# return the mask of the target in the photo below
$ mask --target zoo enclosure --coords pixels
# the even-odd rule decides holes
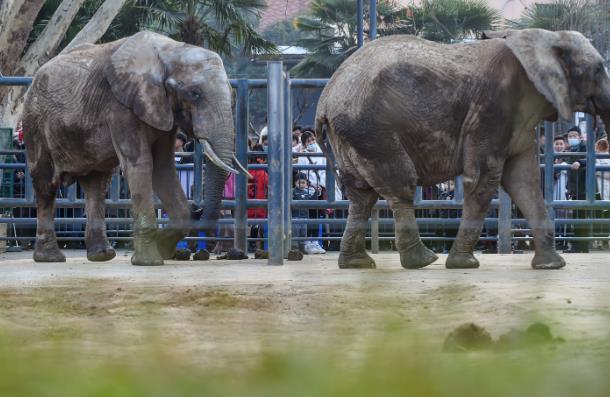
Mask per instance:
[[[245,79],[231,80],[231,84],[236,90],[236,156],[242,164],[247,164],[249,155],[268,155],[268,164],[248,164],[249,169],[267,169],[269,176],[269,197],[263,200],[248,199],[246,176],[236,175],[235,200],[223,200],[223,209],[234,209],[234,219],[220,219],[221,224],[234,224],[234,246],[246,252],[248,239],[247,234],[248,224],[268,224],[269,265],[281,265],[294,239],[290,228],[293,223],[319,225],[345,225],[345,219],[291,219],[291,209],[299,208],[314,209],[348,209],[348,200],[335,200],[335,182],[330,158],[325,165],[294,165],[291,147],[292,115],[292,99],[291,90],[295,88],[324,88],[327,79],[291,79],[284,70],[281,62],[268,62],[267,79]],[[569,169],[568,165],[554,165],[553,141],[547,138],[544,153],[553,153],[542,157],[543,184],[545,201],[549,208],[589,209],[610,209],[610,201],[600,201],[595,198],[595,171],[610,171],[610,166],[586,167],[586,200],[554,200],[553,195],[553,172],[543,172],[548,169],[559,170]],[[497,225],[497,236],[488,236],[483,239],[498,241],[498,252],[503,253],[511,252],[511,241],[528,239],[530,237],[515,237],[514,233],[528,231],[517,227],[527,224],[523,219],[513,217],[510,197],[500,188],[498,199],[492,200],[492,207],[498,210],[498,218],[486,218],[485,224]],[[249,89],[266,89],[269,149],[268,153],[248,153]],[[315,170],[326,170],[327,200],[292,200],[292,169]],[[25,170],[24,198],[0,197],[0,208],[35,208],[34,194],[29,173],[25,163],[12,163],[1,162],[0,170]],[[461,177],[455,180],[455,196],[450,200],[424,199],[421,187],[417,187],[415,203],[416,209],[441,210],[460,210],[463,203],[463,191]],[[201,144],[195,143],[194,164],[177,164],[178,170],[194,170],[193,204],[201,205],[203,201],[203,153]],[[388,209],[387,203],[380,199],[374,208],[370,223],[370,236],[372,252],[378,252],[380,240],[391,240],[393,236],[380,236],[380,225],[392,225],[394,221],[390,218],[380,218],[379,211]],[[120,176],[117,170],[112,180],[106,203],[109,209],[128,209],[132,201],[121,192]],[[594,137],[591,116],[585,116],[587,141],[587,153],[561,153],[561,157],[585,155],[588,164],[595,164]],[[77,185],[73,184],[66,189],[65,196],[57,199],[57,208],[82,208],[86,202],[77,195]],[[453,218],[418,218],[418,225],[457,225],[461,219],[457,216]],[[601,218],[579,219],[562,219],[555,219],[556,224],[608,224],[609,220]],[[248,219],[246,210],[250,207],[267,207],[268,219]],[[27,77],[0,77],[0,85],[29,85],[32,79]],[[19,224],[35,224],[36,218],[0,218],[0,223]],[[56,218],[56,224],[82,225],[87,222],[84,217],[70,218]],[[106,218],[108,224],[130,224],[131,218]],[[564,240],[608,240],[609,237],[559,237]],[[452,237],[423,236],[423,240],[452,240]],[[545,132],[553,131],[554,124],[545,122]],[[0,156],[15,154],[17,150],[0,151]],[[323,240],[338,240],[341,238],[325,236]],[[128,237],[110,237],[115,240],[128,239]],[[20,239],[3,237],[3,241]],[[158,219],[158,223],[166,223],[166,219]],[[85,239],[79,236],[64,239]],[[319,156],[322,154],[304,154],[308,156]],[[207,239],[200,237],[194,237],[190,239]]]

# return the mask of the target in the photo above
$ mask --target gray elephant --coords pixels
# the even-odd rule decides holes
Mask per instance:
[[[221,59],[216,53],[197,47],[174,41],[162,35],[149,32],[140,32],[131,37],[100,45],[83,45],[53,59],[39,69],[27,94],[23,122],[28,161],[36,194],[38,222],[34,261],[65,261],[65,257],[58,248],[54,228],[54,212],[56,192],[60,184],[70,184],[78,179],[86,194],[86,243],[88,260],[108,261],[116,255],[107,240],[104,220],[106,191],[114,168],[120,164],[130,187],[134,223],[134,253],[130,261],[135,265],[163,265],[163,260],[173,257],[176,244],[189,231],[189,212],[187,202],[178,180],[174,159],[174,146],[178,127],[202,143],[208,160],[205,180],[203,228],[209,231],[214,229],[218,219],[223,188],[229,172],[247,172],[234,157],[235,134],[231,106],[231,90]],[[164,229],[157,229],[153,197],[153,192],[159,197],[170,218],[170,226]]]
[[[480,265],[472,253],[492,198],[500,183],[524,214],[533,230],[536,252],[531,264],[535,269],[556,269],[566,265],[554,248],[554,231],[543,200],[535,141],[535,126],[542,120],[569,119],[575,111],[600,115],[606,125],[610,127],[610,80],[601,57],[585,37],[576,32],[553,32],[531,29],[519,31],[490,32],[484,40],[471,43],[443,45],[408,36],[392,36],[371,42],[357,51],[340,66],[325,88],[319,101],[316,118],[316,132],[319,140],[328,139],[336,158],[338,178],[344,187],[350,201],[348,223],[342,239],[339,266],[343,268],[372,268],[376,263],[365,253],[365,231],[371,210],[379,195],[388,200],[396,221],[396,242],[402,266],[406,268],[422,268],[438,259],[420,240],[413,209],[416,185],[430,186],[463,174],[464,184],[463,216],[457,236],[445,264],[447,268],[475,268]]]

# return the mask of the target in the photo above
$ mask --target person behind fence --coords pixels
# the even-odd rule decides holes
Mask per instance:
[[[583,156],[569,157],[570,170],[568,173],[568,195],[571,200],[586,200],[586,158],[583,153]],[[567,152],[586,152],[586,145],[583,139],[581,131],[577,125],[568,130],[568,148]],[[589,253],[589,242],[584,240],[576,240],[571,242],[571,249],[565,252],[574,253]],[[573,226],[574,233],[574,237],[581,238],[588,237],[590,229],[586,223],[578,223]],[[587,219],[587,210],[577,209],[573,211],[574,219]]]
[[[565,200],[568,198],[567,193],[567,178],[568,170],[556,170],[554,173],[554,177],[553,200]],[[555,154],[565,152],[567,144],[563,136],[555,136],[553,146]],[[554,218],[567,218],[569,210],[564,208],[552,208],[551,210],[554,214]],[[563,224],[558,224],[556,227],[556,237],[565,237],[566,233],[567,225]],[[563,157],[555,156],[553,163],[559,165],[567,165],[569,160]],[[565,249],[565,241],[557,241],[556,246],[557,249]]]
[[[311,186],[307,177],[304,173],[299,172],[295,178],[293,193],[293,200],[316,200],[321,196],[321,191],[318,187],[317,189]],[[308,241],[298,240],[294,239],[293,248],[299,248],[307,254],[324,254],[326,251],[320,247],[317,241]],[[296,237],[302,238],[307,237],[307,224],[303,223],[297,223],[293,222],[293,237],[298,238]],[[295,208],[292,212],[292,219],[309,219],[309,210],[304,208]]]
[[[301,170],[307,177],[310,186],[321,192],[320,198],[325,199],[326,195],[325,191],[326,187],[326,171],[322,169]],[[304,148],[304,153],[322,153],[321,149],[316,141],[315,134],[311,128],[306,128],[301,136],[301,142]],[[312,157],[308,156],[300,156],[298,160],[298,165],[317,165],[326,166],[326,158],[323,156]],[[315,253],[327,252],[321,246],[317,240],[312,240],[312,244],[306,245],[304,250],[316,251]],[[319,233],[319,225],[310,225],[308,228],[308,236],[313,237],[317,237]],[[313,208],[310,212],[310,219],[317,219],[324,216],[324,212]]]
[[[253,178],[248,181],[248,199],[266,199],[268,195],[268,189],[269,179],[267,170],[263,169],[254,169],[249,171],[252,174]],[[267,217],[267,210],[263,207],[252,207],[248,209],[248,218],[263,219]],[[249,237],[258,239],[264,237],[264,228],[262,223],[251,225]],[[257,156],[249,156],[249,163],[254,164],[266,164],[266,157],[261,155]],[[256,241],[253,243],[249,244],[249,250],[261,249],[262,247],[261,241]],[[263,147],[259,144],[254,144],[251,151],[258,152],[263,152]]]

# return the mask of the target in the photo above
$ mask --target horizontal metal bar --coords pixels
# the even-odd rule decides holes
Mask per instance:
[[[300,88],[321,88],[325,87],[329,80],[330,79],[290,79],[290,85],[291,87]]]
[[[25,86],[30,85],[33,79],[32,77],[13,76],[11,77],[0,77],[0,86]]]

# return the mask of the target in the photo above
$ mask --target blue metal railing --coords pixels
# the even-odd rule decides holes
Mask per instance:
[[[242,174],[236,177],[235,200],[223,200],[223,208],[235,209],[233,219],[220,219],[220,224],[235,223],[234,245],[245,252],[248,241],[261,240],[247,237],[247,225],[269,223],[270,235],[270,264],[281,264],[291,242],[310,238],[291,237],[291,224],[326,225],[345,225],[345,219],[291,219],[291,210],[296,208],[319,209],[348,209],[348,200],[334,200],[334,176],[329,165],[305,164],[292,164],[292,156],[323,156],[317,153],[295,154],[290,151],[292,118],[291,113],[291,88],[323,88],[327,79],[290,79],[283,70],[281,62],[270,63],[268,79],[232,79],[231,84],[236,90],[236,155],[242,164],[246,164],[249,156],[269,156],[269,164],[248,164],[248,169],[267,169],[270,176],[270,194],[268,199],[248,199],[246,178]],[[553,172],[544,172],[547,168],[559,171],[569,169],[568,165],[554,165],[553,141],[549,138],[545,144],[545,155],[540,166],[543,172],[544,193],[547,206],[551,208],[596,209],[610,209],[610,201],[595,201],[595,171],[610,171],[610,166],[598,166],[586,167],[586,200],[553,200]],[[248,152],[249,91],[253,88],[268,90],[269,152]],[[484,224],[498,227],[498,237],[483,237],[482,240],[498,240],[499,252],[510,252],[512,242],[529,238],[513,236],[515,228],[527,225],[523,219],[513,219],[511,212],[511,201],[507,194],[500,190],[499,198],[492,201],[492,208],[498,208],[498,218],[487,218]],[[292,169],[326,171],[329,195],[327,200],[314,200],[292,201]],[[463,202],[463,189],[460,176],[455,180],[455,194],[452,200],[423,199],[421,186],[417,188],[415,204],[417,208],[432,210],[447,209],[460,210]],[[194,176],[192,202],[201,206],[203,198],[202,174],[203,166],[203,154],[201,145],[196,143],[192,164],[177,164],[177,170],[192,171]],[[13,207],[35,207],[34,197],[29,174],[25,163],[0,163],[0,169],[26,169],[25,198],[0,198],[0,208]],[[380,200],[376,205],[370,222],[373,251],[379,246],[377,241],[390,240],[392,236],[379,236],[379,225],[393,225],[393,218],[379,218],[379,211],[388,209],[387,202]],[[118,170],[112,180],[109,195],[106,203],[109,208],[129,208],[131,201],[120,197],[121,183]],[[588,165],[595,165],[594,138],[590,118],[587,123],[587,153],[560,153],[560,157],[585,156]],[[67,197],[56,200],[58,208],[84,208],[85,200],[76,196],[76,185],[68,189]],[[459,218],[435,218],[427,217],[418,219],[419,225],[457,225]],[[557,218],[555,224],[608,224],[608,219],[579,219]],[[267,207],[269,218],[248,219],[246,209],[250,207]],[[0,85],[28,85],[32,79],[25,77],[1,77]],[[0,222],[17,224],[36,223],[34,218],[19,219],[0,218]],[[86,218],[56,219],[56,224],[86,224]],[[127,224],[131,222],[131,218],[107,218],[107,224]],[[452,241],[453,237],[423,236],[424,241]],[[561,237],[557,240],[600,239],[591,237]],[[0,156],[23,152],[6,150],[0,152]],[[548,136],[553,127],[553,123],[544,123]],[[341,238],[325,236],[324,240],[338,240]],[[128,237],[116,237],[117,241]],[[167,220],[159,219],[162,225]]]

